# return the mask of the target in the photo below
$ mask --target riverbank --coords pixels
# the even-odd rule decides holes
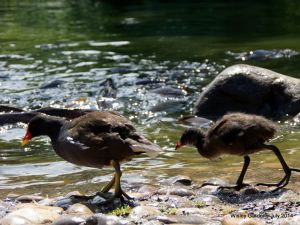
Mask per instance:
[[[88,200],[84,197],[80,201],[72,195],[83,195],[76,191],[63,196],[55,197],[54,198],[36,195],[26,195],[20,196],[10,193],[5,200],[0,201],[0,225],[7,225],[47,224],[58,225],[105,225],[144,224],[148,225],[177,224],[246,225],[264,224],[291,225],[300,223],[300,191],[293,191],[286,189],[273,193],[267,190],[257,189],[253,187],[249,187],[239,192],[231,190],[218,190],[216,186],[205,186],[201,188],[192,181],[189,177],[181,176],[177,176],[169,179],[163,184],[158,186],[144,185],[139,188],[127,193],[136,199],[123,206],[118,199],[106,205],[102,196],[93,196]],[[225,181],[215,178],[210,181],[220,185],[226,185]]]

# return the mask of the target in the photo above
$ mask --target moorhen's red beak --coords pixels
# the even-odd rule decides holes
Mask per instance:
[[[176,144],[175,150],[177,150],[183,146],[183,145],[179,140]]]
[[[27,131],[25,135],[22,140],[22,144],[23,146],[27,144],[29,140],[33,139],[32,138],[32,134],[27,130]]]

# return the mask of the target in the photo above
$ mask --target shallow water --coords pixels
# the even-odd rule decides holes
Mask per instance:
[[[151,159],[143,155],[123,165],[124,174],[123,179],[125,188],[136,187],[144,183],[162,182],[167,177],[179,174],[188,175],[198,184],[212,177],[221,177],[233,183],[241,170],[242,158],[225,156],[222,160],[210,161],[200,157],[195,149],[187,148],[178,152],[173,151],[174,145],[183,130],[190,125],[180,123],[177,119],[180,115],[191,114],[194,103],[202,89],[221,71],[228,66],[238,63],[244,63],[261,66],[295,77],[300,77],[299,53],[300,49],[299,35],[300,31],[298,10],[292,1],[274,1],[273,5],[257,1],[252,2],[250,8],[246,2],[200,1],[175,1],[171,2],[159,1],[128,2],[88,1],[18,1],[9,0],[0,2],[0,92],[0,103],[28,109],[32,109],[46,106],[76,108],[107,109],[120,111],[134,122],[140,131],[164,148],[165,152],[157,158]],[[104,183],[110,179],[113,171],[110,167],[99,170],[76,166],[62,161],[53,151],[47,138],[38,138],[25,148],[21,147],[20,140],[25,131],[22,123],[15,126],[5,126],[0,129],[0,198],[11,192],[18,193],[40,193],[51,196],[63,194],[70,191],[79,190],[88,193],[99,190]],[[270,152],[263,152],[253,156],[246,179],[251,182],[281,180],[280,164]],[[277,138],[272,142],[279,146],[290,166],[300,167],[298,160],[300,153],[299,149],[300,135],[298,125],[282,124]],[[300,183],[300,176],[295,174],[289,187],[294,188]]]

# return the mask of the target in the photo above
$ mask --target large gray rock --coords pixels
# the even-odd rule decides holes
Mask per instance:
[[[300,80],[295,78],[289,77],[263,68],[242,64],[229,67],[220,73],[204,90],[197,101],[195,107],[195,114],[198,116],[214,119],[220,117],[225,114],[231,112],[242,112],[262,115],[269,118],[278,119],[282,118],[287,115],[292,116],[296,115],[300,110]]]

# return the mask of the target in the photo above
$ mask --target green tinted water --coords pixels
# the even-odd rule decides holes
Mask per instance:
[[[246,63],[264,67],[295,77],[300,77],[299,55],[300,49],[299,4],[293,1],[241,1],[116,1],[47,1],[19,1],[7,0],[0,3],[0,103],[29,109],[45,106],[68,107],[117,110],[129,117],[148,138],[155,141],[165,149],[165,153],[153,160],[143,155],[123,165],[124,175],[123,179],[125,188],[139,186],[143,183],[161,182],[167,177],[179,174],[188,175],[198,184],[212,177],[220,177],[235,182],[242,165],[242,159],[238,157],[225,157],[221,160],[212,162],[200,157],[195,149],[189,148],[179,152],[173,151],[175,142],[187,126],[176,121],[178,116],[191,113],[194,103],[202,88],[206,85],[225,67],[238,63]],[[112,169],[106,168],[99,170],[75,166],[61,160],[53,151],[47,138],[37,139],[25,148],[21,147],[20,140],[25,131],[22,125],[1,127],[0,133],[0,181],[1,197],[10,192],[58,195],[74,190],[89,192],[97,191],[111,177]],[[252,182],[280,180],[282,175],[279,164],[274,156],[268,151],[254,155],[246,179]],[[278,144],[290,166],[299,167],[299,130],[297,126],[287,125],[280,125],[282,129],[274,143]],[[102,98],[105,91],[103,83],[109,78],[113,79],[117,91],[116,98]],[[42,90],[42,86],[58,80],[60,85]],[[294,188],[300,181],[299,175],[295,175],[289,187]],[[156,90],[164,86],[170,87],[173,93],[162,93]],[[265,57],[260,55],[260,49],[271,51],[271,56]],[[249,57],[249,51],[256,51],[256,57]]]

